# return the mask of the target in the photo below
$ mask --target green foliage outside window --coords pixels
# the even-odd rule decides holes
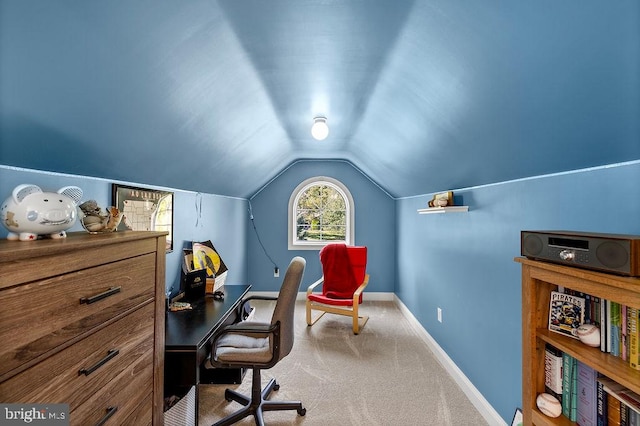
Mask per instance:
[[[325,184],[318,184],[310,187],[302,193],[298,200],[296,208],[297,239],[301,241],[346,241],[346,229],[347,213],[345,200],[340,192],[333,187]]]

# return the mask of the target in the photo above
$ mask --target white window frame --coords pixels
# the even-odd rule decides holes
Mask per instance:
[[[355,239],[355,208],[353,199],[351,194],[347,187],[339,181],[333,178],[324,176],[317,176],[305,180],[296,187],[292,193],[289,200],[288,217],[288,250],[318,250],[330,243],[336,243],[343,242],[348,245],[354,245]],[[316,241],[298,241],[297,236],[296,209],[299,198],[310,186],[323,185],[332,187],[341,194],[345,201],[346,211],[346,226],[345,233],[346,241],[336,241],[336,240],[320,242]]]

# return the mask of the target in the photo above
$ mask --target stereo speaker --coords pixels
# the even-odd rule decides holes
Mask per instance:
[[[571,231],[521,231],[521,254],[530,258],[584,268],[630,276],[640,276],[640,236],[616,234],[590,233],[583,233]]]

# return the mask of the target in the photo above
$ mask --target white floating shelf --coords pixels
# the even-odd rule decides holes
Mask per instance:
[[[449,206],[447,207],[435,207],[423,209],[419,209],[417,210],[419,214],[434,214],[447,213],[464,212],[468,212],[468,206]]]

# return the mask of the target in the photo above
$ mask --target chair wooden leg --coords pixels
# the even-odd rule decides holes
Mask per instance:
[[[354,334],[358,335],[360,331],[365,325],[367,322],[369,318],[368,316],[354,316],[353,319],[353,330]],[[360,324],[359,320],[362,320],[362,323]]]
[[[356,303],[354,303],[353,308],[352,315],[353,327],[353,331],[355,335],[359,334],[360,329],[364,327],[367,322],[369,318],[368,316],[359,316],[358,313],[358,309],[359,305]],[[358,324],[360,319],[362,319],[363,320],[362,325]]]
[[[306,302],[306,321],[308,326],[314,325],[311,319],[311,304],[310,300],[307,299]]]
[[[315,324],[326,312],[323,311],[319,316],[314,319],[312,317],[312,303],[309,299],[306,302],[306,321],[308,326],[311,326]]]

